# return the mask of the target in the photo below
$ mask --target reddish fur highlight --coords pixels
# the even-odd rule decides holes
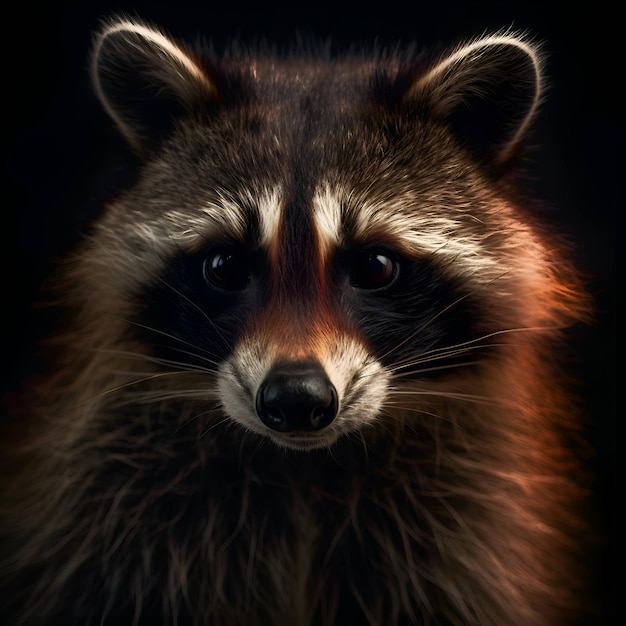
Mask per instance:
[[[585,620],[585,476],[573,442],[579,433],[579,415],[560,364],[565,328],[585,319],[589,305],[572,263],[498,176],[517,150],[540,97],[538,50],[523,36],[502,32],[455,48],[428,67],[420,61],[398,79],[408,60],[380,55],[368,61],[302,58],[296,63],[277,58],[191,61],[161,33],[125,19],[103,28],[96,45],[109,51],[93,68],[101,101],[133,148],[141,152],[154,120],[104,76],[132,77],[157,98],[179,97],[184,111],[153,158],[145,162],[135,185],[116,199],[63,268],[62,298],[74,315],[57,340],[63,349],[54,372],[41,383],[7,482],[7,505],[2,512],[2,601],[16,626],[44,626],[61,616],[68,625],[191,621],[199,626],[336,626],[341,624],[451,626],[569,626]],[[255,404],[264,380],[277,362],[317,360],[338,395],[338,413],[323,429],[283,432],[266,425]],[[503,99],[519,125],[500,128],[505,136],[477,157],[459,138],[454,112],[470,97],[488,98],[509,82],[511,61],[521,101]],[[337,258],[348,248],[367,249],[374,238],[397,251],[406,283],[367,291],[350,282],[350,271]],[[220,285],[202,277],[204,250],[225,241],[251,241],[262,267],[244,267],[244,280]],[[164,325],[145,328],[139,314],[150,308],[169,307]],[[478,335],[465,334],[477,316]],[[174,353],[161,351],[166,340],[174,344]]]

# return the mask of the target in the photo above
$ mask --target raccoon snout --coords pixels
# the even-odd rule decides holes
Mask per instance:
[[[267,374],[257,393],[256,400],[256,410],[262,422],[271,429],[279,432],[302,431],[315,431],[323,429],[333,421],[338,411],[338,402],[337,393],[321,365],[314,361],[283,363],[274,366]]]

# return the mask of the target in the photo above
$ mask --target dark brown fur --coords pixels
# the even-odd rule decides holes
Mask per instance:
[[[585,493],[576,445],[580,419],[561,367],[565,328],[586,318],[588,304],[576,272],[558,242],[532,214],[514,188],[511,173],[542,94],[540,54],[529,38],[508,32],[469,42],[427,65],[399,55],[378,54],[367,60],[243,55],[225,62],[186,51],[154,28],[122,19],[106,24],[95,43],[93,78],[103,105],[144,162],[138,182],[114,201],[62,269],[59,290],[73,318],[57,340],[62,352],[53,375],[38,386],[31,416],[16,421],[2,517],[2,607],[14,625],[192,623],[213,626],[421,625],[540,626],[573,624],[584,620]],[[254,401],[260,383],[274,366],[297,367],[304,362],[321,363],[339,398],[339,415],[320,434],[272,431],[256,419]],[[251,251],[243,287],[206,285],[206,262],[224,244]],[[400,275],[378,289],[354,269],[370,248]],[[149,116],[141,117],[142,98],[162,104]]]

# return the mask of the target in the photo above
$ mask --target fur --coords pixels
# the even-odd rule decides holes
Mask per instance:
[[[136,181],[113,201],[60,270],[58,290],[71,318],[56,340],[62,349],[53,374],[39,385],[21,444],[12,446],[3,513],[2,603],[13,624],[95,624],[188,623],[216,626],[418,625],[548,625],[577,623],[584,610],[584,488],[575,446],[579,418],[561,364],[565,329],[587,318],[589,304],[568,253],[515,184],[516,167],[544,91],[541,49],[529,36],[506,30],[466,42],[435,59],[394,51],[332,58],[306,50],[283,56],[267,50],[215,54],[186,47],[152,25],[119,16],[103,24],[94,41],[91,70],[94,87],[104,109],[143,163]],[[272,394],[296,393],[296,379],[323,406],[323,425],[283,423],[271,412]]]

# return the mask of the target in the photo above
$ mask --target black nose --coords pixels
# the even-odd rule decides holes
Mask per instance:
[[[338,403],[336,390],[326,375],[321,365],[313,360],[304,362],[280,363],[272,368],[259,388],[256,397],[256,410],[263,423],[273,430],[287,432],[299,430],[310,431],[321,430],[330,424],[337,415]]]

